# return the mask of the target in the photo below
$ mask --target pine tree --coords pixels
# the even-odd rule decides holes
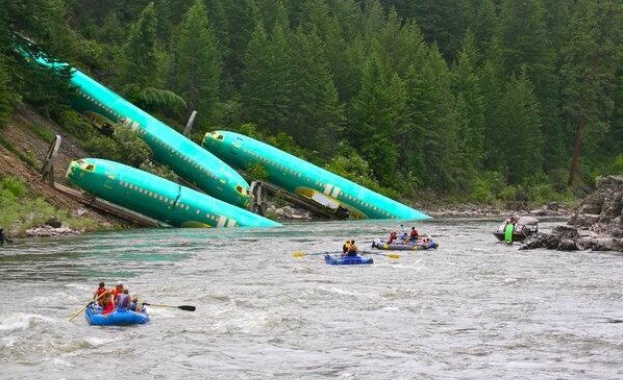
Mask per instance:
[[[308,149],[317,151],[325,157],[330,157],[337,153],[335,149],[335,142],[341,140],[344,123],[343,109],[338,104],[338,94],[330,74],[322,42],[319,36],[315,33],[305,34],[301,28],[294,35],[294,50],[292,85],[294,90],[292,94],[291,105],[291,112],[289,112],[289,131],[297,142],[308,145]]]
[[[125,64],[122,74],[121,83],[126,84],[132,83],[140,88],[151,87],[157,87],[162,84],[162,58],[158,50],[156,33],[157,21],[153,1],[142,11],[138,19],[131,29],[126,42],[123,48],[123,52]]]
[[[582,146],[593,147],[597,152],[607,136],[606,132],[610,123],[614,105],[613,98],[617,87],[615,82],[620,79],[622,55],[620,47],[623,43],[623,4],[615,0],[606,0],[598,2],[587,0],[580,0],[573,10],[571,29],[572,37],[565,53],[565,63],[562,69],[564,88],[564,111],[567,122],[575,128],[575,136],[571,168],[569,173],[568,184],[573,186],[580,167],[580,153]],[[595,157],[596,153],[589,152],[587,158]]]
[[[226,78],[224,80],[227,84],[229,93],[234,93],[234,91],[240,91],[243,81],[245,68],[244,63],[246,59],[245,56],[253,35],[261,21],[255,1],[251,0],[232,0],[223,2],[223,8],[228,20],[227,41],[228,45],[223,46],[224,60],[224,73]]]
[[[458,55],[457,63],[453,71],[453,91],[461,103],[461,110],[463,127],[459,129],[459,140],[461,142],[466,171],[473,177],[482,169],[482,164],[484,153],[485,124],[484,101],[480,84],[480,79],[474,66],[475,62],[479,61],[478,54],[475,48],[475,43],[472,32],[468,30],[463,40],[462,48]]]
[[[258,25],[247,50],[245,58],[245,76],[241,96],[247,121],[258,125],[265,131],[271,131],[275,134],[289,130],[288,117],[289,117],[292,95],[292,65],[291,60],[293,56],[290,49],[290,43],[285,31],[280,25],[275,26],[269,37],[264,31],[262,26]]]
[[[369,163],[375,177],[385,186],[390,186],[397,181],[398,153],[397,146],[392,138],[395,132],[401,128],[406,121],[406,91],[404,82],[393,72],[381,64],[375,50],[364,66],[361,89],[353,102],[349,127],[350,143],[357,147],[360,153]]]
[[[545,163],[557,163],[562,159],[560,145],[561,141],[558,99],[558,80],[554,74],[555,66],[555,56],[547,26],[546,11],[544,5],[544,0],[528,0],[522,1],[504,0],[500,11],[501,27],[501,44],[505,78],[518,77],[524,66],[529,79],[535,84],[534,92],[540,105],[541,112],[540,117],[543,122],[543,128],[548,129],[541,131],[547,140],[545,145],[547,149],[542,153],[546,158]]]
[[[501,102],[500,128],[504,133],[504,139],[498,142],[502,149],[508,183],[519,185],[528,184],[531,180],[539,177],[542,173],[543,155],[542,157],[543,142],[541,131],[541,120],[539,116],[538,102],[534,94],[532,84],[528,79],[524,69],[518,78],[511,79],[507,86]]]
[[[216,36],[208,21],[205,8],[201,0],[196,0],[189,10],[185,14],[176,34],[173,46],[172,83],[172,88],[186,100],[188,114],[194,110],[198,111],[198,124],[206,126],[218,124],[219,83],[222,66],[221,58],[218,49]]]
[[[413,180],[423,188],[454,193],[458,190],[457,179],[460,175],[464,163],[459,150],[458,131],[460,120],[455,98],[452,94],[451,87],[451,75],[448,67],[435,44],[429,48],[424,64],[420,67],[412,67],[408,76],[408,87],[409,107],[408,112],[411,116],[413,127],[407,138],[414,142],[408,145],[408,153],[418,158],[411,159],[410,169]]]

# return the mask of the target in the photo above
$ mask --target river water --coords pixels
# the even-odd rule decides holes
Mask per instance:
[[[20,241],[0,248],[0,371],[0,379],[426,379],[623,379],[623,323],[622,269],[623,256],[606,252],[518,251],[518,247],[497,243],[491,232],[497,227],[498,220],[468,219],[437,219],[416,225],[419,230],[432,236],[441,246],[434,252],[400,252],[397,260],[375,254],[373,266],[326,266],[321,255],[293,258],[295,250],[309,253],[340,250],[345,238],[354,238],[361,250],[396,227],[396,221],[377,221],[292,223],[277,229],[158,229],[98,233],[72,237]],[[130,327],[89,327],[81,312],[100,279],[112,286],[119,279],[144,301],[167,306],[149,306],[150,324]],[[541,222],[540,229],[546,231],[562,221]],[[194,313],[174,307],[182,305],[196,305]]]

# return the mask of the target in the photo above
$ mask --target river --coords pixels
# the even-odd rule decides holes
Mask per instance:
[[[375,254],[373,266],[326,266],[321,255],[293,258],[295,250],[309,253],[340,250],[345,238],[354,238],[361,249],[368,249],[373,237],[383,237],[398,224],[394,221],[326,222],[292,223],[277,229],[153,229],[95,233],[69,237],[20,241],[0,247],[0,360],[0,379],[483,379],[623,379],[623,312],[623,256],[609,252],[518,251],[518,245],[498,244],[492,234],[499,221],[482,219],[440,219],[414,225],[441,245],[437,251],[398,252],[399,260]],[[101,279],[111,286],[119,279],[144,301],[167,306],[150,306],[151,321],[146,325],[127,327],[91,327],[80,312]],[[541,222],[540,229],[546,231],[562,221]],[[174,307],[181,305],[197,306],[194,312]]]

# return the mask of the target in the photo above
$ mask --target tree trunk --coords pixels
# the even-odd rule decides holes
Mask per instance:
[[[577,172],[581,147],[581,141],[584,129],[586,125],[586,116],[581,116],[579,124],[576,133],[572,161],[569,175],[568,180],[568,185],[569,187],[573,186],[575,179],[575,175]]]

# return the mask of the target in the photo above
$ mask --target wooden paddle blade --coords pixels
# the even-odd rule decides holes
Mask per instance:
[[[196,309],[196,307],[195,306],[187,305],[180,305],[182,306],[178,306],[178,308],[183,310],[190,311],[195,311]]]
[[[292,256],[298,258],[300,258],[306,256],[306,254],[304,252],[300,251],[296,251],[292,253]]]
[[[392,259],[398,259],[401,257],[397,254],[389,253],[391,254],[387,254],[386,256]]]

